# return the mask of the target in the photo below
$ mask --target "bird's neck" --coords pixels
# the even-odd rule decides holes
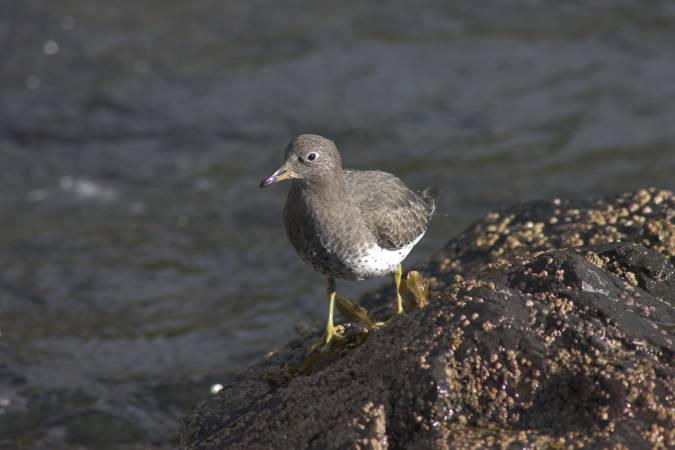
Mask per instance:
[[[300,180],[293,183],[292,190],[295,190],[297,195],[302,198],[305,203],[318,203],[348,206],[350,199],[347,195],[346,184],[342,171],[341,170],[329,176],[318,177],[310,179]]]

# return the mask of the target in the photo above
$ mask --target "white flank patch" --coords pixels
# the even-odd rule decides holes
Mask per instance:
[[[357,279],[363,279],[377,277],[392,273],[394,272],[397,265],[405,259],[415,245],[421,240],[425,233],[423,233],[409,244],[397,250],[391,250],[385,249],[377,245],[372,246],[367,252],[365,256],[351,263],[353,272]]]

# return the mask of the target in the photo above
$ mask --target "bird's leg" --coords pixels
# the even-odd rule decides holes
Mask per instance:
[[[402,266],[400,262],[396,267],[394,274],[396,293],[396,314],[403,314],[404,310],[403,311],[402,299],[400,291],[400,288],[402,276]]]
[[[328,279],[327,291],[329,302],[328,313],[328,317],[324,334],[317,342],[310,347],[311,353],[321,347],[327,347],[333,339],[338,340],[344,338],[340,333],[342,328],[341,326],[335,327],[333,323],[334,309],[336,293],[336,286],[334,278],[330,277]]]
[[[335,281],[331,276],[328,280],[328,285],[327,292],[329,300],[328,318],[326,326],[325,337],[325,344],[328,344],[334,337],[341,338],[333,324],[334,310],[335,301],[336,293],[336,288]]]

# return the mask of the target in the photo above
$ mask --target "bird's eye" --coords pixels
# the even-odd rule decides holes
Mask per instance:
[[[313,152],[312,152],[307,155],[307,160],[309,161],[313,161],[317,159],[318,155],[317,153]]]

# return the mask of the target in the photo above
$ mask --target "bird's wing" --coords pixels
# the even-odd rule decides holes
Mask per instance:
[[[357,202],[368,227],[376,236],[378,244],[384,248],[393,250],[401,248],[412,242],[425,231],[430,217],[433,212],[435,204],[435,197],[431,199],[424,198],[406,187],[404,183],[396,177],[388,173],[379,171],[360,171],[344,170],[347,193]]]

